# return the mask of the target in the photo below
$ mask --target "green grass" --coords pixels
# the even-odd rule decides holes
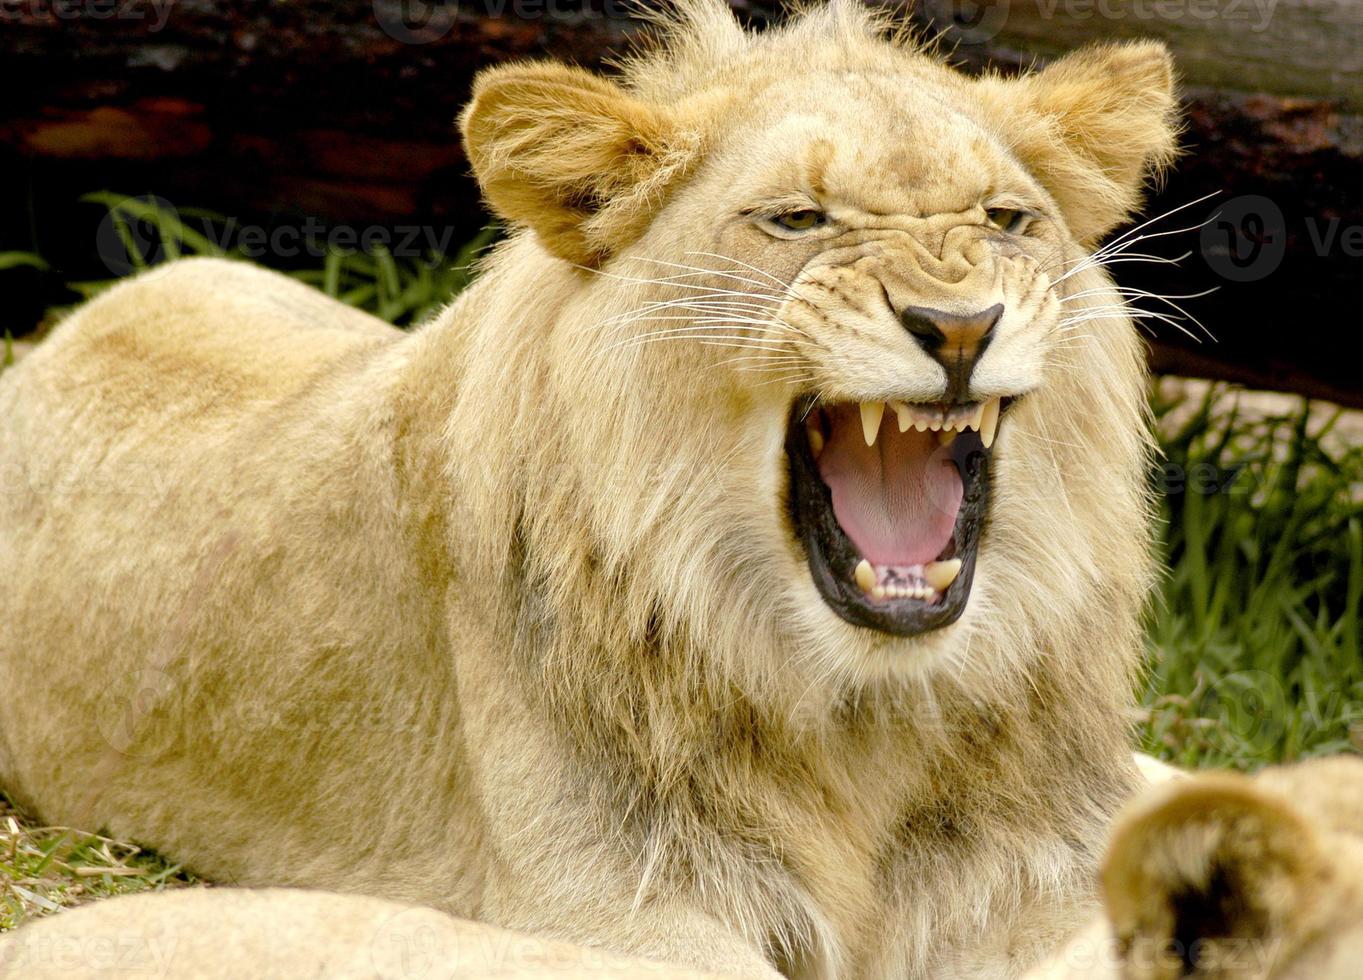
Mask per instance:
[[[1241,409],[1228,388],[1204,386],[1205,394],[1154,395],[1165,458],[1154,480],[1164,488],[1159,548],[1168,572],[1152,605],[1148,631],[1149,665],[1137,735],[1145,750],[1181,765],[1251,768],[1313,755],[1363,749],[1363,425],[1355,416],[1351,435],[1339,435],[1340,419],[1293,399],[1275,411]],[[61,906],[121,892],[177,886],[191,880],[181,869],[135,847],[88,834],[29,824],[0,798],[0,930]],[[401,325],[418,323],[468,284],[472,262],[497,236],[490,228],[454,256],[431,255],[421,261],[396,261],[390,254],[329,253],[319,268],[290,272],[335,297]],[[116,222],[136,221],[155,229],[164,255],[233,255],[183,224],[184,216],[219,222],[219,216],[183,209],[173,216],[115,194],[88,196],[112,208]],[[22,253],[0,253],[0,270],[21,265],[43,269],[42,259]],[[71,284],[78,295],[92,296],[111,283],[102,281]]]
[[[1161,426],[1169,471],[1188,474],[1205,486],[1164,495],[1161,549],[1169,573],[1149,619],[1150,674],[1143,700],[1149,712],[1139,734],[1148,751],[1184,765],[1247,768],[1363,747],[1363,638],[1359,627],[1363,596],[1363,449],[1356,431],[1345,438],[1334,431],[1342,416],[1300,406],[1290,411],[1251,414],[1237,409],[1223,389],[1213,389],[1199,405],[1183,405],[1179,423]],[[1179,407],[1157,402],[1155,408],[1168,419]],[[1210,483],[1223,484],[1217,492],[1206,492]]]
[[[0,932],[17,927],[25,919],[51,913],[82,902],[122,894],[182,886],[196,881],[189,873],[136,846],[107,837],[60,827],[43,827],[26,820],[0,792]]]
[[[424,320],[469,283],[477,257],[500,236],[498,225],[490,224],[452,256],[429,251],[421,259],[398,259],[383,249],[368,252],[329,248],[319,268],[283,270],[331,296],[403,327]],[[186,208],[164,209],[153,199],[146,200],[103,191],[85,195],[80,200],[106,208],[113,228],[122,243],[123,259],[134,273],[147,269],[154,256],[169,260],[193,255],[245,260],[240,250],[219,244],[229,238],[230,219],[205,209]],[[42,270],[49,268],[40,256],[22,252],[0,253],[0,272],[12,267],[28,266]],[[66,282],[68,290],[87,300],[115,283],[117,279]]]

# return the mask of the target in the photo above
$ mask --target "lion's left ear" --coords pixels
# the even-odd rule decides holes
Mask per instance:
[[[1013,112],[1005,130],[1014,140],[1014,150],[1057,201],[1074,236],[1085,246],[1092,246],[1139,207],[1146,180],[1158,177],[1177,155],[1178,115],[1172,59],[1166,47],[1156,41],[1082,48],[1034,74],[1006,83],[1014,91],[1003,101]]]
[[[616,84],[584,70],[550,62],[516,64],[485,70],[475,81],[472,99],[459,119],[466,152],[489,204],[501,217],[530,226],[548,250],[572,262],[594,266],[639,235],[651,219],[665,190],[691,167],[699,154],[699,131],[684,124],[676,110],[640,100]]]

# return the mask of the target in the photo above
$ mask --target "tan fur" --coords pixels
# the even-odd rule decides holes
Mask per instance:
[[[569,980],[648,978],[655,980],[722,980],[718,975],[637,959],[454,919],[434,910],[361,896],[282,889],[196,888],[128,896],[92,904],[38,921],[13,934],[0,935],[0,980],[68,980],[73,977],[116,976],[124,980],[297,980],[306,976],[331,980],[456,980],[554,978]]]
[[[406,337],[271,273],[211,260],[182,262],[117,287],[73,316],[0,383],[0,782],[49,820],[97,826],[152,844],[215,880],[364,892],[614,950],[736,972],[836,977],[1014,976],[1083,919],[1106,821],[1136,782],[1124,720],[1139,650],[1139,613],[1150,583],[1142,347],[1103,271],[1083,248],[1122,219],[1172,146],[1168,56],[1154,45],[1096,50],[1022,81],[968,80],[874,21],[859,3],[834,2],[752,37],[714,0],[687,0],[614,81],[559,66],[519,65],[486,72],[462,121],[470,158],[493,206],[522,228],[489,259],[477,284],[433,321]],[[818,596],[785,514],[784,432],[793,398],[813,390],[829,398],[933,397],[943,375],[889,314],[885,296],[966,313],[1001,301],[1008,308],[972,381],[980,395],[1029,392],[1005,418],[993,458],[995,497],[968,609],[957,624],[910,641],[848,626]],[[836,220],[826,233],[791,242],[767,237],[741,210],[813,198]],[[1003,200],[1043,211],[1033,236],[1005,241],[986,227],[984,208]],[[698,293],[717,292],[718,326],[692,307]]]
[[[1163,980],[1185,976],[1217,980],[1350,980],[1358,975],[1363,949],[1363,759],[1339,757],[1265,771],[1252,779],[1233,774],[1203,774],[1157,786],[1134,803],[1117,824],[1102,874],[1106,915],[1028,980],[1104,980]]]

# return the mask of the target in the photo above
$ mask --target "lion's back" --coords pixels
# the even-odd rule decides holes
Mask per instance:
[[[287,396],[333,362],[356,349],[395,338],[400,333],[387,324],[285,276],[242,263],[218,259],[189,259],[152,270],[114,287],[74,313],[0,382],[0,401],[12,402],[7,417],[81,388],[86,390],[78,401],[88,407],[90,388],[98,390],[99,413],[127,414],[129,423],[137,414],[173,412],[189,421],[196,413],[217,414]],[[12,393],[17,386],[25,389],[21,398]]]
[[[240,565],[316,543],[290,539],[290,526],[306,512],[317,475],[343,472],[337,459],[358,465],[339,415],[363,391],[400,332],[287,277],[229,261],[194,259],[159,268],[115,287],[78,310],[0,377],[0,597],[0,688],[13,696],[0,712],[0,785],[46,804],[72,796],[73,777],[60,780],[64,793],[38,792],[39,774],[61,760],[97,756],[102,742],[98,729],[63,713],[84,685],[97,688],[148,668],[194,607],[195,584],[225,547]],[[215,594],[245,613],[253,591],[250,581],[230,579],[226,565],[210,575]],[[271,525],[265,519],[270,504],[288,514]]]

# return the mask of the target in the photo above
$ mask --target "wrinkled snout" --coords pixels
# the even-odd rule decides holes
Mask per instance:
[[[962,315],[922,306],[907,306],[897,311],[900,322],[922,349],[942,366],[946,373],[948,383],[943,402],[962,403],[969,401],[968,393],[971,374],[991,341],[994,329],[1005,310],[1001,302],[975,313]]]

